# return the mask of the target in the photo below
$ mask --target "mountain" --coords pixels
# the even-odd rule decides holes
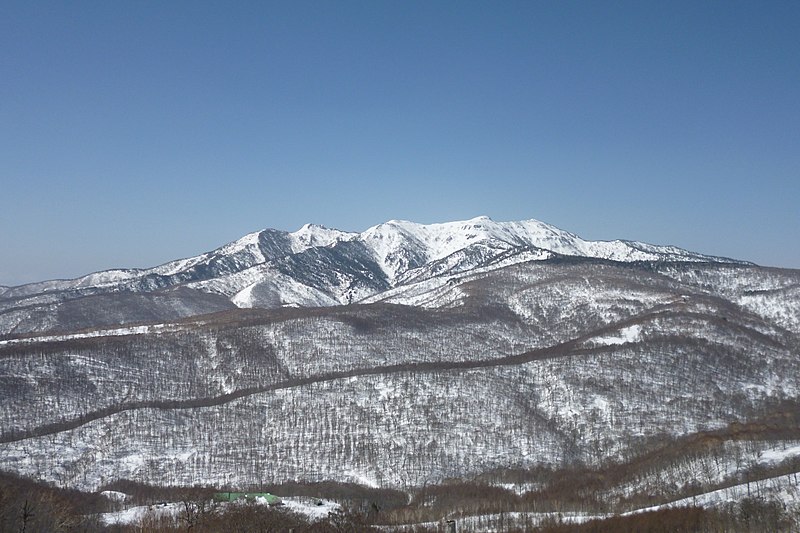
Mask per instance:
[[[568,500],[581,509],[627,510],[735,490],[795,494],[800,461],[800,272],[629,241],[591,242],[537,221],[497,222],[481,217],[469,221],[424,225],[394,220],[355,234],[308,225],[293,233],[265,229],[209,253],[149,269],[103,272],[76,279],[11,287],[0,298],[5,335],[0,342],[0,468],[67,487],[97,490],[123,480],[168,486],[206,484],[240,489],[270,483],[331,480],[410,490],[458,479],[528,494],[529,501],[558,493],[557,510]]]
[[[270,229],[252,233],[211,252],[148,269],[118,269],[94,273],[77,279],[46,281],[5,289],[0,295],[0,333],[21,334],[176,319],[238,307],[274,308],[287,306],[318,307],[381,300],[384,292],[392,290],[396,301],[399,287],[405,289],[435,280],[445,284],[447,277],[478,269],[490,269],[533,260],[547,260],[563,256],[593,258],[622,262],[686,261],[739,264],[743,262],[685,251],[671,246],[658,246],[632,241],[586,241],[570,233],[538,221],[496,222],[484,216],[465,221],[426,225],[394,220],[371,228],[361,233],[350,233],[309,224],[292,233]],[[125,294],[149,294],[148,298],[135,298]],[[109,313],[109,305],[117,307]]]

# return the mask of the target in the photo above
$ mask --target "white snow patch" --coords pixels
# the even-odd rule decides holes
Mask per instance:
[[[305,516],[312,520],[319,520],[327,518],[331,513],[335,513],[341,509],[340,505],[332,501],[328,500],[303,497],[280,497],[284,506],[291,511]]]
[[[182,504],[178,502],[173,502],[149,506],[138,506],[120,511],[99,514],[99,518],[104,525],[130,525],[139,523],[151,512],[155,517],[168,516],[176,517],[181,511]]]
[[[800,445],[790,447],[783,450],[774,449],[765,451],[761,454],[759,462],[761,464],[776,464],[793,457],[800,455]]]
[[[650,511],[655,511],[667,508],[691,506],[713,507],[732,502],[737,502],[745,498],[754,497],[780,501],[785,504],[797,504],[800,500],[800,488],[796,481],[796,474],[787,474],[721,489],[691,497],[685,498],[661,505],[640,509],[622,514],[627,515]]]
[[[125,501],[129,496],[122,492],[110,490],[101,491],[100,495],[112,501],[119,502]]]
[[[230,299],[232,303],[238,307],[243,308],[253,308],[253,299],[252,295],[253,289],[257,286],[257,282],[246,287],[237,293]]]
[[[301,229],[289,234],[291,241],[291,245],[293,253],[298,253],[313,247],[324,247],[329,246],[337,242],[351,240],[359,236],[357,233],[346,232],[335,229],[327,228],[323,226],[314,224],[305,224]]]
[[[4,340],[0,341],[0,346],[27,344],[45,342],[60,342],[69,340],[113,336],[122,336],[146,334],[159,333],[178,330],[179,326],[172,324],[153,324],[147,325],[107,329],[99,329],[86,332],[62,335],[47,335],[16,339]]]
[[[619,330],[616,335],[611,335],[592,339],[592,342],[598,345],[618,345],[636,342],[640,339],[641,327],[640,325],[632,325]]]

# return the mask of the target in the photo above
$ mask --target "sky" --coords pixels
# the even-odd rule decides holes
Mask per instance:
[[[146,267],[208,251],[255,230],[273,228],[294,231],[307,222],[357,232],[394,218],[430,224],[485,215],[499,221],[536,218],[590,239],[632,239],[753,261],[763,265],[800,268],[800,8],[799,2],[679,1],[303,1],[37,2],[6,0],[0,28],[0,286],[76,276],[108,268]]]

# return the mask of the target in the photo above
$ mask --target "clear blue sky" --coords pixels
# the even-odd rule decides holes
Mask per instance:
[[[488,215],[497,220],[537,218],[591,239],[628,238],[750,260],[766,265],[800,267],[800,2],[674,1],[554,1],[176,2],[29,2],[4,1],[0,33],[0,285],[75,276],[110,267],[144,267],[206,251],[266,226],[293,231],[307,222],[356,231],[393,218],[429,223]]]

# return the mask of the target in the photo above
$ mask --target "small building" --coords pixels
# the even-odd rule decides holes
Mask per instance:
[[[265,500],[270,505],[281,505],[282,503],[280,497],[268,493],[260,492],[219,492],[214,494],[214,500],[220,502],[232,502],[240,500],[253,501],[260,498]]]

